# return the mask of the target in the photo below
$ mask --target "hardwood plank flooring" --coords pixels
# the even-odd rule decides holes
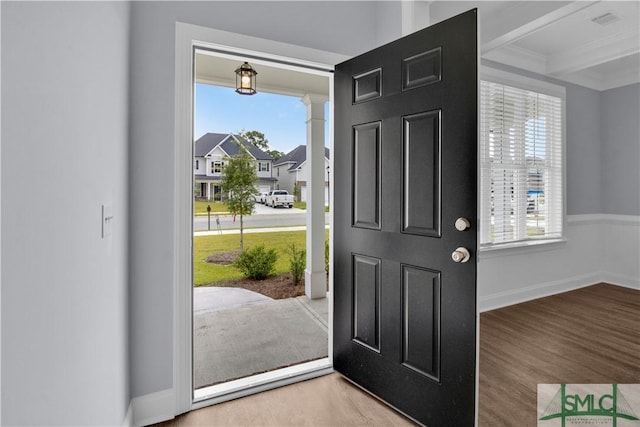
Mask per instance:
[[[537,383],[559,384],[612,383],[640,383],[640,291],[605,284],[604,283],[484,313],[480,317],[480,357],[479,426],[536,426]]]
[[[479,427],[536,426],[537,383],[640,383],[640,291],[604,284],[592,286],[484,313],[480,317]],[[190,412],[162,424],[162,427],[209,426],[409,426],[412,422],[345,380],[338,373]]]

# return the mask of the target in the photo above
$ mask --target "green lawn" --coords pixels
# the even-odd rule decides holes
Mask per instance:
[[[306,210],[306,202],[294,202],[294,208],[303,209],[301,210]],[[329,207],[327,206],[325,206],[325,212],[329,212]]]
[[[194,263],[194,285],[199,286],[222,281],[237,279],[242,277],[241,272],[231,265],[219,265],[205,262],[206,258],[213,253],[239,250],[239,234],[227,235],[195,236],[193,257]],[[244,233],[245,248],[250,248],[262,244],[268,249],[275,248],[278,253],[278,260],[276,264],[276,274],[286,273],[290,271],[288,248],[291,243],[295,243],[300,248],[306,248],[306,231],[290,232],[250,233]],[[529,235],[533,236],[541,233],[545,230],[532,227],[527,227]],[[325,239],[328,239],[329,230],[325,230]]]
[[[206,258],[213,253],[239,250],[239,234],[230,235],[194,236],[194,285],[198,286],[211,283],[241,278],[242,274],[234,267],[230,265],[219,265],[205,262]],[[275,248],[278,253],[278,260],[276,264],[276,274],[290,272],[288,248],[291,243],[295,243],[300,248],[305,248],[306,242],[306,231],[290,232],[252,233],[244,233],[245,249],[262,244],[268,249]],[[328,238],[328,229],[325,233],[325,238]]]
[[[225,204],[221,202],[217,201],[195,200],[194,205],[195,214],[207,214],[207,206],[210,205],[212,214],[222,212],[229,212]]]

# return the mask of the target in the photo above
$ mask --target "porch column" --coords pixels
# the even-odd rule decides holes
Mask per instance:
[[[324,158],[325,152],[324,145],[325,141],[324,134],[325,119],[324,114],[324,104],[328,100],[327,96],[311,94],[307,94],[301,99],[307,110],[307,116],[306,161],[309,166],[307,180],[306,192],[307,220],[306,249],[305,292],[306,296],[312,299],[326,297],[326,275],[324,263],[324,237],[325,223],[324,203],[325,169]]]
[[[212,183],[208,182],[206,184],[206,196],[207,200],[211,200],[211,184]]]
[[[429,26],[430,24],[430,1],[420,0],[402,0],[401,2],[402,36],[404,36]]]

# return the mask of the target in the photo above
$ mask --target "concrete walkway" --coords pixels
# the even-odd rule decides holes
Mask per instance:
[[[194,288],[194,294],[193,307],[194,315],[198,315],[222,310],[231,309],[239,307],[273,301],[273,299],[264,295],[241,288],[217,287],[208,287],[203,286]]]
[[[310,300],[306,296],[277,300],[243,289],[230,288],[200,287],[194,289],[194,388],[199,388],[316,359],[326,357],[328,350],[328,299]]]

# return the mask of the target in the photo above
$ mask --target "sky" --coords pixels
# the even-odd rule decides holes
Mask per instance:
[[[258,93],[250,96],[237,94],[234,89],[204,84],[196,84],[195,103],[195,130],[194,135],[196,139],[209,132],[216,133],[237,133],[243,130],[256,130],[264,133],[270,148],[287,153],[299,145],[306,144],[306,108],[299,97]],[[329,147],[328,108],[328,103],[325,103],[325,116],[327,120],[325,128],[325,145]]]

